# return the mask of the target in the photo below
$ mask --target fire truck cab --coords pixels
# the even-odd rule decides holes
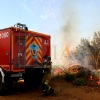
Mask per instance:
[[[28,30],[28,26],[27,28],[25,24],[24,24],[18,23],[11,27],[3,29],[0,30],[0,94],[2,94],[4,92],[5,88],[9,88],[9,87],[13,86],[13,82],[15,81],[17,82],[20,78],[23,79],[24,79],[24,83],[30,86],[39,86],[41,82],[43,74],[43,68],[44,56],[48,56],[51,57],[51,54],[50,37],[51,39],[50,35],[45,34],[33,31]]]

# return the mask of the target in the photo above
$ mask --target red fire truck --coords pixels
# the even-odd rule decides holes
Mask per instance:
[[[0,94],[2,94],[4,90],[12,86],[14,81],[18,82],[17,81],[21,78],[24,79],[25,84],[28,84],[29,86],[34,85],[38,85],[41,83],[42,75],[43,68],[44,56],[51,56],[50,43],[50,35],[45,34],[33,31],[29,31],[25,24],[18,23],[11,27],[3,29],[0,30]]]

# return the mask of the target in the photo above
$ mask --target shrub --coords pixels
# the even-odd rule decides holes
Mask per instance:
[[[82,86],[86,84],[86,83],[82,78],[78,78],[76,79],[72,82],[76,85],[78,85]]]
[[[76,75],[74,74],[66,73],[65,76],[65,80],[69,82],[73,81],[74,79],[75,81]]]
[[[77,78],[80,78],[85,76],[85,73],[83,72],[79,72],[77,73],[76,74]]]

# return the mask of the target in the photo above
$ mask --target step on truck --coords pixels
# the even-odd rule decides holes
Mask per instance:
[[[50,35],[45,34],[33,31],[28,30],[28,27],[24,24],[18,23],[14,25],[14,26],[3,29],[0,29],[0,94],[3,94],[6,89],[13,86],[13,83],[18,81],[19,79],[23,79],[25,84],[29,86],[38,86],[42,83],[41,82],[43,75],[43,70],[44,56],[52,57],[51,56],[51,54],[50,37],[51,39]]]

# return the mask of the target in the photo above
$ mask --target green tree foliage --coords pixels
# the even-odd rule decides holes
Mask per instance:
[[[74,84],[82,86],[87,84],[86,83],[84,80],[85,79],[80,78],[76,78],[73,82]]]
[[[100,32],[95,32],[93,36],[93,38],[90,42],[88,39],[83,39],[85,38],[81,39],[81,41],[80,45],[77,46],[75,50],[74,49],[72,56],[73,54],[75,58],[80,62],[81,62],[81,64],[86,62],[82,62],[85,57],[88,61],[88,64],[92,65],[92,67],[93,65],[95,69],[98,69],[100,64],[99,65],[100,59]]]

